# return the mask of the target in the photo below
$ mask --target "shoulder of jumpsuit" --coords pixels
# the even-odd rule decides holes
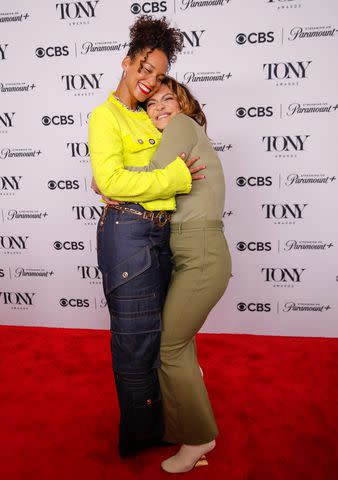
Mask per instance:
[[[114,95],[115,92],[111,92],[110,96],[102,106],[110,111],[114,117],[119,129],[122,141],[123,155],[123,162],[125,166],[144,166],[148,165],[162,137],[162,133],[154,126],[149,117],[143,108],[136,112],[128,109],[117,100]]]
[[[163,132],[163,137],[171,133],[175,134],[177,131],[186,135],[190,135],[197,139],[198,135],[198,127],[200,127],[194,119],[184,113],[180,112],[171,119],[168,125]]]

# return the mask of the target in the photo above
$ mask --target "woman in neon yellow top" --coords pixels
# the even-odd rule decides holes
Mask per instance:
[[[166,168],[149,173],[145,172],[137,173],[126,170],[128,166],[139,167],[148,165],[154,153],[161,138],[161,134],[155,127],[144,110],[128,110],[117,98],[117,92],[113,92],[108,100],[94,110],[91,115],[89,127],[89,144],[93,174],[97,185],[101,193],[107,197],[123,201],[131,201],[139,203],[147,210],[173,210],[175,206],[175,195],[179,193],[189,193],[191,189],[191,178],[190,173],[184,161],[179,157],[173,160]],[[149,55],[149,61],[155,63],[153,55],[163,56],[159,51]]]
[[[149,172],[129,172],[126,167],[141,167],[149,164],[161,136],[138,103],[143,102],[158,90],[170,64],[182,48],[182,33],[170,27],[164,18],[155,20],[148,16],[139,18],[130,29],[131,41],[127,56],[122,63],[124,72],[116,90],[107,101],[92,112],[89,125],[89,148],[94,178],[99,189],[103,195],[123,202],[114,208],[106,208],[98,224],[97,237],[98,264],[102,274],[104,291],[110,313],[111,325],[111,345],[114,374],[120,409],[119,451],[122,456],[127,456],[145,447],[160,443],[164,432],[161,397],[157,373],[161,328],[161,312],[171,273],[171,265],[169,243],[169,223],[171,212],[175,207],[175,194],[190,193],[192,174],[202,167],[188,167],[180,157],[170,159],[166,167]]]

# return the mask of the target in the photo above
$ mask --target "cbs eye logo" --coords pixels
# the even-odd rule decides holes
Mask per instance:
[[[141,4],[139,3],[133,3],[130,8],[131,12],[136,15],[142,12],[146,14],[153,13],[163,12],[167,11],[167,8],[166,1],[162,1],[160,2],[145,2]]]
[[[247,304],[243,302],[238,302],[237,307],[238,311],[242,312],[246,311],[253,312],[270,312],[271,310],[271,304],[269,303],[249,303]]]
[[[46,126],[50,125],[52,121],[50,117],[48,116],[44,116],[42,119],[42,123],[45,127]]]
[[[37,57],[41,58],[44,57],[45,53],[45,50],[44,49],[40,47],[41,48],[37,48],[35,52]]]
[[[52,180],[48,181],[47,187],[51,190],[59,189],[62,190],[70,190],[72,189],[77,190],[80,188],[79,181],[77,180],[72,180],[66,179],[68,180],[57,180],[59,181]]]
[[[241,33],[236,36],[236,42],[241,45],[245,43],[247,40],[247,38],[245,34]]]
[[[252,252],[270,252],[272,249],[272,243],[268,241],[267,242],[257,241],[251,241],[246,243],[246,242],[241,241],[237,243],[236,247],[238,251],[243,252],[247,250],[247,251]]]
[[[239,304],[238,302],[237,308],[238,310],[243,312],[243,311],[247,310],[245,309],[247,308],[245,303],[240,302]]]
[[[42,117],[41,121],[44,126],[57,125],[73,125],[74,123],[74,119],[73,115],[55,115],[51,117],[47,115],[46,115]]]
[[[137,3],[133,3],[130,8],[132,13],[135,14],[139,14],[141,11],[141,5]]]
[[[55,250],[59,250],[58,251],[63,249],[67,251],[82,251],[85,249],[85,245],[83,241],[65,241],[63,242],[59,241],[55,241],[53,245]]]
[[[238,34],[236,37],[236,43],[240,45],[243,45],[247,42],[251,44],[264,43],[270,43],[274,41],[274,32],[270,31],[268,32],[253,32],[247,35],[243,33]]]
[[[236,181],[236,184],[241,187],[245,186],[246,184],[246,178],[244,177],[238,177]]]
[[[236,248],[240,251],[242,251],[246,250],[247,247],[245,242],[238,242],[236,247],[238,247]],[[241,305],[243,305],[242,303]]]
[[[88,299],[76,299],[72,298],[72,299],[61,298],[59,302],[60,306],[63,307],[70,307],[80,308],[82,307],[87,308],[91,305],[90,304]]]
[[[254,176],[246,178],[246,177],[241,176],[236,179],[236,182],[237,186],[242,187],[247,186],[252,187],[271,186],[272,184],[272,177],[270,176],[263,177],[261,176],[254,177]]]
[[[63,248],[63,244],[59,241],[55,241],[57,242],[54,242],[54,248],[57,250],[61,250]]]
[[[237,117],[242,118],[246,116],[246,112],[247,113],[245,108],[241,107],[237,109],[236,112]]]
[[[45,49],[41,47],[38,47],[35,51],[36,56],[39,58],[47,57],[51,57],[68,56],[69,54],[69,50],[68,46],[57,46],[53,47],[48,47]]]
[[[246,109],[247,108],[241,107],[237,108],[236,112],[236,116],[239,118],[250,117],[250,118],[261,117],[271,117],[273,114],[273,107],[271,106],[266,107],[260,106],[256,107],[250,107]]]

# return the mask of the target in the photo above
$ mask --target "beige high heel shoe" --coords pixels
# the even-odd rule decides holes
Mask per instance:
[[[160,464],[163,470],[169,473],[182,473],[187,472],[191,470],[196,467],[207,466],[208,462],[206,458],[206,453],[210,452],[215,446],[216,442],[214,440],[206,444],[193,446],[186,445],[182,445],[180,449],[177,454],[165,460]],[[194,457],[194,453],[197,454],[197,460],[196,457],[191,462],[191,457]]]

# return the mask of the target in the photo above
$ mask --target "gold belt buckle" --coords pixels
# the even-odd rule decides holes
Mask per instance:
[[[166,225],[170,218],[166,211],[159,211],[155,217],[156,221],[160,227],[162,227]]]

